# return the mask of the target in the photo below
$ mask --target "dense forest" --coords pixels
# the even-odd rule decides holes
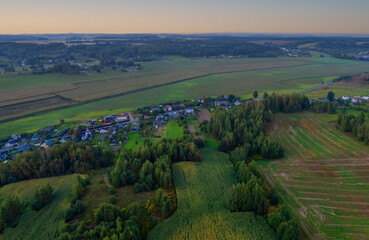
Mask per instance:
[[[201,161],[201,155],[195,143],[192,135],[186,135],[180,139],[163,139],[162,141],[154,142],[146,142],[144,146],[134,151],[128,150],[124,150],[117,161],[114,169],[110,175],[110,180],[115,187],[119,187],[128,184],[134,184],[134,188],[136,192],[146,191],[160,187],[167,189],[173,188],[171,168],[171,164],[180,161]]]
[[[91,170],[105,167],[111,164],[114,157],[114,152],[109,148],[104,148],[99,146],[95,147],[90,144],[67,142],[42,150],[36,150],[19,154],[13,160],[6,163],[0,163],[0,184],[4,185],[15,182],[29,179],[49,177],[75,173],[89,173]]]

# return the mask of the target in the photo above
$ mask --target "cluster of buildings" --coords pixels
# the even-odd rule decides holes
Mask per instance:
[[[345,95],[341,97],[336,97],[335,96],[334,101],[338,103],[342,101],[345,102],[347,102],[355,104],[367,101],[369,101],[369,96],[358,96],[350,97],[346,95]],[[320,98],[319,101],[322,102],[330,102],[328,98]],[[311,99],[310,101],[312,101]]]
[[[0,143],[0,161],[7,161],[12,159],[16,154],[28,151],[34,149],[44,149],[52,146],[55,144],[63,143],[69,140],[74,141],[88,141],[93,139],[95,133],[110,134],[109,137],[110,145],[116,145],[116,140],[114,136],[117,132],[119,128],[124,128],[127,123],[132,123],[139,122],[134,120],[130,121],[129,113],[123,113],[117,115],[109,116],[99,119],[89,120],[72,129],[68,129],[60,130],[53,127],[48,127],[44,129],[40,130],[33,134],[23,134],[17,135],[13,134],[12,136]],[[130,131],[139,131],[139,126],[132,126]]]

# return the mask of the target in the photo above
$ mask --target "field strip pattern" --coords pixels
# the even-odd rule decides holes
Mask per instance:
[[[326,121],[320,114],[308,113],[298,114],[281,114],[276,117],[275,126],[271,133],[274,138],[282,145],[285,150],[286,158],[263,165],[270,181],[287,193],[286,196],[282,196],[287,204],[295,209],[307,233],[313,238],[346,239],[369,239],[369,147],[337,130],[333,124]]]

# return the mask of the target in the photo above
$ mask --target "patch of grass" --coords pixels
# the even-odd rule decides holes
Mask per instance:
[[[156,226],[149,234],[148,239],[261,239],[277,239],[275,234],[262,217],[257,217],[252,213],[248,212],[244,213],[231,213],[226,207],[227,192],[236,181],[234,169],[226,154],[208,148],[202,150],[202,163],[186,162],[177,163],[173,165],[173,173],[176,189],[178,201],[178,207],[173,215]]]
[[[127,142],[122,146],[126,149],[130,149],[134,150],[144,145],[146,139],[147,140],[152,141],[152,139],[151,138],[141,137],[139,132],[133,132],[135,133],[130,133],[128,136]]]
[[[63,213],[65,208],[69,206],[72,187],[77,182],[77,175],[66,175],[66,176],[46,178],[19,182],[7,185],[0,189],[0,198],[3,199],[8,196],[14,195],[20,197],[23,201],[27,201],[31,199],[34,191],[40,186],[49,183],[54,189],[52,200],[49,204],[37,212],[27,208],[20,218],[18,220],[18,225],[14,228],[7,228],[2,234],[1,239],[13,240],[26,239],[32,240],[35,239],[45,240],[52,239],[56,239],[59,227],[64,222]]]
[[[206,147],[210,148],[217,149],[219,144],[219,141],[213,137],[208,135],[206,135]]]
[[[174,120],[168,122],[166,128],[166,138],[179,138],[183,136],[183,132],[184,128],[183,126],[179,126],[178,122]]]

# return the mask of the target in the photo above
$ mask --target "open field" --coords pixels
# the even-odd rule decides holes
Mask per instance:
[[[316,239],[369,239],[369,233],[369,176],[369,147],[339,131],[329,122],[332,118],[325,114],[307,113],[294,114],[278,114],[276,120],[272,136],[281,143],[286,153],[285,159],[271,162],[267,161],[258,162],[266,172],[268,178],[278,189],[284,201],[293,209],[309,236]]]
[[[135,92],[121,96],[77,105],[26,117],[7,122],[0,123],[0,138],[16,133],[31,132],[50,125],[58,124],[62,117],[67,124],[74,125],[86,120],[136,109],[138,107],[165,102],[187,99],[194,99],[209,96],[232,94],[249,97],[255,89],[261,92],[266,91],[270,92],[275,91],[286,93],[296,92],[312,88],[342,75],[352,75],[367,71],[369,63],[335,59],[327,56],[323,58],[315,56],[311,58],[302,58],[298,60],[298,65],[242,71],[210,75],[172,84]],[[146,72],[147,81],[151,81],[154,76],[159,78],[160,74],[156,75],[155,71],[165,71],[160,69],[174,70],[167,66],[172,65],[178,68],[190,71],[195,66],[202,71],[207,68],[217,70],[217,69],[231,71],[238,67],[256,67],[256,62],[273,65],[279,61],[283,64],[297,64],[296,59],[279,58],[275,59],[215,59],[211,60],[197,59],[187,59],[178,57],[166,62],[159,62],[145,63],[144,71],[154,70],[152,77]],[[78,76],[78,82],[92,81],[104,75],[115,78],[123,74],[141,74],[145,72],[129,73],[122,73],[108,72],[102,75],[86,76]],[[50,79],[51,83],[59,84],[63,81],[58,78],[63,78],[67,84],[73,83],[72,76],[59,75],[54,79]],[[15,88],[15,84],[3,79],[0,75],[0,89],[6,89],[7,84]],[[43,74],[41,81],[32,75],[32,79],[40,86],[47,84]],[[134,83],[139,81],[132,78]],[[232,63],[236,66],[231,67]]]
[[[7,228],[0,237],[0,239],[12,240],[27,239],[31,240],[36,239],[44,240],[53,239],[57,236],[57,232],[60,225],[64,221],[63,214],[64,210],[69,204],[73,184],[75,184],[77,180],[77,175],[66,175],[66,176],[47,178],[24,181],[7,185],[0,189],[0,198],[2,199],[8,196],[14,195],[19,196],[23,201],[31,198],[34,191],[41,185],[50,183],[54,189],[53,198],[49,204],[37,212],[27,208],[18,221],[18,225],[14,228]]]
[[[192,60],[184,58],[175,57],[168,61],[161,61],[146,63],[142,63],[144,69],[138,72],[107,71],[105,73],[86,76],[54,74],[35,75],[29,74],[6,74],[0,76],[0,102],[6,100],[14,99],[27,101],[27,98],[38,96],[45,94],[56,94],[76,102],[88,101],[121,94],[149,89],[156,86],[163,86],[167,84],[183,81],[212,74],[228,72],[247,71],[261,69],[269,69],[306,64],[304,61],[286,58],[254,59],[215,59],[211,60],[201,59]],[[5,115],[8,118],[18,116],[10,113]],[[35,103],[34,112],[40,111]]]
[[[275,234],[267,224],[262,217],[257,217],[252,213],[230,213],[226,206],[226,200],[227,192],[236,181],[234,169],[226,154],[208,148],[202,150],[203,162],[199,163],[189,162],[184,162],[173,164],[173,171],[174,181],[176,188],[178,203],[178,207],[173,215],[156,226],[149,234],[148,239],[264,239],[276,239]]]

